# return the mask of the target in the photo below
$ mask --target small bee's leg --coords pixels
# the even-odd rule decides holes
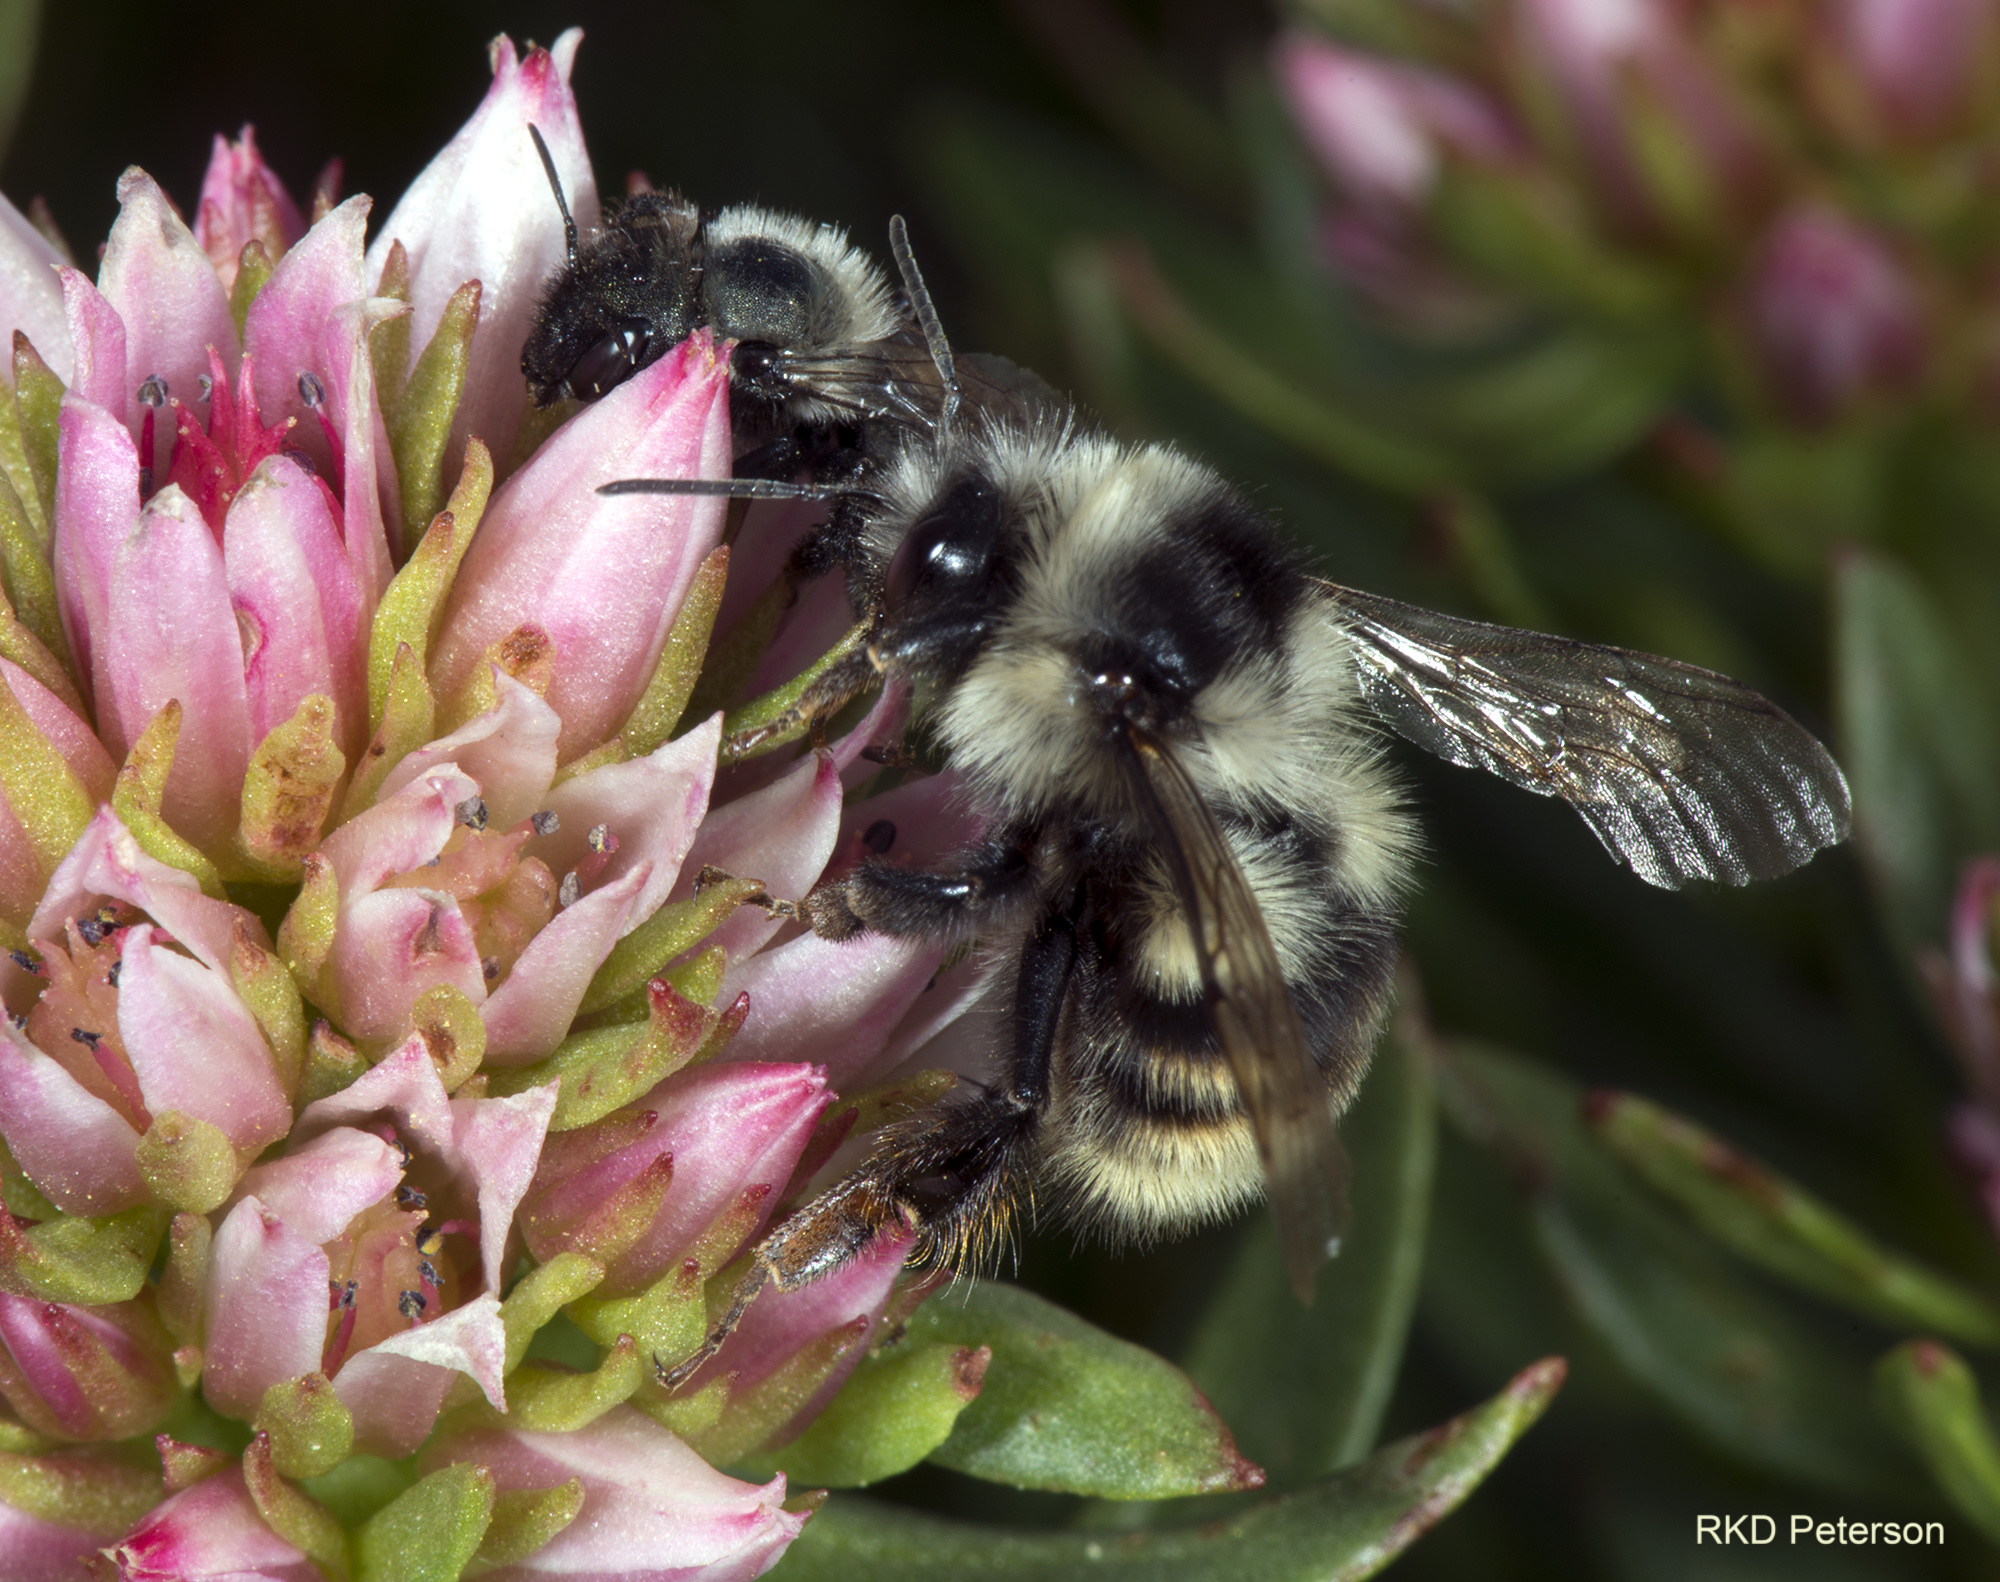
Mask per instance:
[[[993,840],[962,853],[950,869],[934,870],[904,867],[881,861],[864,862],[843,878],[816,890],[801,903],[801,910],[818,935],[831,939],[847,939],[869,929],[899,937],[957,936],[973,931],[996,910],[1018,901],[1034,877],[1027,841]]]
[[[866,646],[858,646],[817,675],[788,707],[773,717],[725,736],[720,748],[722,763],[735,763],[775,740],[793,740],[801,725],[826,719],[873,684],[881,674]]]

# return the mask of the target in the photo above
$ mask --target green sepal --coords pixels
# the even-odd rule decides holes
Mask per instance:
[[[392,421],[399,412],[409,378],[412,329],[411,315],[407,312],[378,324],[370,335],[370,353],[379,404],[386,421]],[[407,252],[399,237],[391,240],[374,296],[410,303],[410,273]]]
[[[160,1501],[163,1483],[157,1471],[108,1450],[65,1450],[34,1456],[0,1451],[0,1502],[41,1521],[75,1529],[111,1544]]]
[[[863,619],[848,630],[833,646],[791,680],[725,714],[721,760],[726,765],[753,758],[804,737],[816,722],[812,714],[797,707],[810,688],[832,668],[867,646],[875,630],[873,619]],[[739,750],[730,747],[732,739],[746,732],[761,732],[754,746]],[[782,727],[766,730],[779,720],[787,722]]]
[[[226,1134],[210,1122],[170,1109],[156,1114],[135,1150],[139,1171],[158,1203],[169,1210],[206,1215],[226,1201],[241,1171],[237,1155]]]
[[[548,1127],[552,1133],[570,1131],[597,1121],[640,1096],[659,1082],[707,1053],[724,1019],[715,1012],[683,998],[662,982],[648,986],[649,1019],[641,1026],[620,1024],[572,1034],[546,1059],[529,1066],[489,1071],[489,1091],[501,1097],[559,1080],[560,1093]],[[734,1024],[721,1032],[725,1041]]]
[[[505,1370],[509,1375],[520,1366],[536,1333],[566,1305],[580,1298],[604,1280],[604,1265],[577,1252],[565,1251],[523,1275],[501,1304],[501,1316],[506,1336]]]
[[[413,1030],[421,1036],[446,1093],[454,1092],[480,1068],[486,1049],[486,1029],[477,1009],[465,994],[453,985],[438,984],[417,998],[410,1011]]]
[[[671,738],[682,718],[699,678],[726,582],[730,553],[727,546],[718,546],[700,565],[676,616],[649,684],[619,734],[626,755],[632,758],[645,757]]]
[[[252,238],[244,244],[238,255],[236,276],[230,294],[230,309],[239,340],[243,336],[250,308],[274,271],[275,263],[260,239]]]
[[[661,980],[685,998],[698,1004],[710,1005],[720,991],[729,960],[727,952],[719,945],[696,953],[683,962],[662,972]],[[727,1025],[734,1031],[734,1024],[728,1024],[727,1020],[735,1006],[723,1013]]]
[[[1892,1327],[1941,1332],[1956,1339],[1988,1346],[2000,1345],[2000,1312],[1970,1288],[1890,1250],[1818,1198],[1685,1119],[1632,1094],[1593,1094],[1585,1114],[1600,1138],[1651,1185],[1688,1211],[1704,1230],[1748,1260],[1808,1290]]]
[[[154,716],[131,747],[114,783],[112,809],[147,854],[196,878],[205,894],[218,900],[226,897],[221,876],[213,861],[167,825],[162,810],[165,787],[173,765],[182,718],[181,702],[174,698]]]
[[[353,1454],[328,1472],[302,1482],[306,1493],[333,1513],[344,1528],[352,1531],[412,1486],[417,1480],[416,1457],[392,1461],[368,1453]]]
[[[331,862],[317,851],[303,859],[301,890],[280,924],[277,941],[279,955],[306,1000],[319,1002],[321,995],[320,975],[334,940],[339,906],[338,876]]]
[[[658,1357],[669,1365],[693,1353],[707,1334],[709,1321],[703,1286],[703,1272],[698,1260],[690,1259],[639,1293],[611,1297],[585,1296],[570,1303],[565,1311],[578,1328],[601,1346],[613,1346],[621,1335],[631,1335],[649,1357]]]
[[[74,674],[74,662],[61,621],[45,538],[10,479],[0,474],[0,584],[24,633],[34,639],[35,647],[48,657],[48,664],[25,665],[83,719],[89,717],[81,707]],[[43,679],[52,671],[58,680]],[[5,397],[0,395],[0,408],[6,405]]]
[[[702,719],[736,701],[751,682],[784,613],[794,599],[794,590],[781,578],[762,593],[722,636],[708,645],[703,665],[684,707],[684,717]]]
[[[370,631],[368,690],[371,725],[381,728],[399,648],[407,643],[420,666],[425,665],[453,580],[481,520],[492,489],[494,470],[487,447],[476,438],[468,440],[460,479],[445,507],[433,517],[411,556],[389,584],[376,611]]]
[[[774,1472],[783,1471],[792,1487],[859,1488],[908,1470],[945,1442],[963,1411],[978,1396],[991,1355],[989,1348],[970,1348],[944,1343],[912,1343],[906,1337],[865,1357],[828,1406],[798,1436],[778,1451],[749,1459],[735,1468],[741,1475],[767,1478]]]
[[[348,1578],[351,1559],[347,1536],[339,1521],[324,1505],[280,1475],[275,1464],[270,1435],[258,1430],[242,1455],[242,1469],[246,1485],[259,1514],[274,1532],[338,1580]]]
[[[14,609],[6,600],[0,598],[0,656],[15,664],[54,695],[80,719],[89,719],[89,711],[83,706],[72,675],[63,662],[18,618]],[[0,411],[5,409],[4,397],[0,397]]]
[[[316,694],[305,697],[288,720],[272,729],[253,751],[242,787],[238,848],[248,870],[241,876],[276,882],[297,880],[303,858],[316,848],[332,806],[333,794],[346,769],[345,757],[335,741],[335,708],[330,698]]]
[[[253,1425],[256,1431],[268,1435],[273,1467],[286,1478],[302,1479],[323,1475],[348,1457],[354,1446],[353,1418],[324,1373],[312,1372],[268,1386],[262,1397]]]
[[[93,1305],[131,1300],[141,1290],[169,1216],[166,1210],[147,1204],[101,1218],[66,1215],[22,1229],[7,1215],[0,1215],[0,1291],[37,1300]]]
[[[455,415],[465,386],[471,342],[479,319],[481,284],[475,280],[461,284],[446,303],[433,336],[409,370],[407,385],[398,382],[399,397],[387,426],[401,497],[403,542],[414,543],[439,509],[444,492],[441,467]],[[383,385],[385,401],[390,387]]]
[[[232,1465],[236,1458],[213,1446],[181,1442],[163,1433],[156,1437],[156,1447],[162,1466],[164,1493],[172,1494],[193,1486],[223,1471]]]
[[[278,1075],[288,1094],[297,1094],[304,1068],[308,1030],[297,984],[278,957],[263,944],[261,928],[238,916],[233,927],[230,973],[232,984],[257,1023],[271,1051]]]
[[[568,1432],[579,1429],[630,1398],[651,1375],[651,1367],[632,1335],[621,1335],[593,1372],[574,1373],[533,1362],[525,1363],[510,1376],[507,1383],[508,1425],[524,1431]]]
[[[1895,1348],[1881,1359],[1876,1368],[1877,1392],[1886,1416],[1922,1459],[1954,1507],[1993,1542],[2000,1545],[2000,1441],[1982,1407],[1977,1380],[1961,1358],[1939,1342],[1916,1339]]]
[[[35,520],[46,560],[54,515],[54,493],[60,442],[60,408],[64,387],[59,377],[49,368],[25,333],[17,329],[13,333],[12,356],[14,396],[18,412],[21,447],[37,498],[31,503],[23,492],[21,502]]]
[[[567,1482],[550,1488],[507,1490],[496,1495],[491,1521],[477,1551],[477,1559],[488,1566],[515,1564],[539,1550],[575,1520],[585,1500],[585,1487],[578,1477]]]
[[[437,705],[420,657],[407,643],[399,643],[394,653],[380,720],[360,760],[343,801],[337,822],[345,822],[371,807],[390,771],[409,753],[435,737]]]
[[[496,1492],[492,1474],[480,1466],[462,1463],[443,1467],[427,1475],[361,1524],[354,1538],[354,1582],[455,1582],[478,1550],[494,1514]]]
[[[667,1397],[657,1392],[642,1391],[630,1402],[634,1407],[686,1442],[692,1443],[716,1427],[727,1409],[732,1388],[732,1379],[726,1376],[712,1379],[700,1389],[691,1393]],[[702,1339],[697,1333],[683,1355]]]
[[[908,1320],[908,1339],[992,1350],[983,1390],[929,1460],[967,1474],[1010,1485],[1119,1499],[1150,1499],[1258,1487],[1263,1472],[1239,1454],[1230,1432],[1192,1383],[1173,1365],[1018,1287],[978,1280],[933,1296]]]
[[[687,1440],[711,1465],[734,1465],[775,1442],[811,1402],[843,1360],[867,1343],[871,1323],[866,1314],[807,1341],[768,1375],[746,1389],[732,1387],[725,1409],[715,1425]]]
[[[195,1344],[200,1340],[202,1310],[213,1232],[209,1220],[199,1213],[176,1213],[168,1228],[168,1249],[157,1287],[156,1303],[161,1321],[174,1340],[184,1346]]]
[[[35,1186],[6,1147],[4,1139],[0,1139],[0,1205],[19,1219],[38,1221],[55,1217],[62,1211]]]
[[[44,883],[81,835],[96,810],[91,795],[51,741],[38,730],[9,687],[0,684],[0,788]]]
[[[319,1099],[343,1090],[368,1069],[367,1063],[355,1046],[336,1032],[324,1017],[316,1020],[308,1037],[304,1066],[294,1106],[300,1110]]]
[[[1551,1357],[1524,1370],[1498,1396],[1437,1428],[1388,1445],[1361,1464],[1304,1489],[1198,1525],[1116,1534],[1085,1530],[1027,1531],[950,1520],[857,1496],[833,1498],[807,1525],[784,1559],[786,1582],[927,1582],[939,1576],[974,1576],[1018,1582],[1066,1582],[1085,1576],[1119,1582],[1323,1582],[1373,1577],[1463,1502],[1545,1410],[1567,1371],[1561,1359]]]

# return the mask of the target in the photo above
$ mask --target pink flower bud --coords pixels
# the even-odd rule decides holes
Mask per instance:
[[[194,235],[216,271],[225,291],[233,286],[242,249],[252,240],[260,242],[269,260],[275,264],[306,230],[300,211],[256,147],[253,128],[246,124],[235,144],[216,134],[198,203]]]
[[[1273,72],[1291,113],[1310,148],[1350,199],[1365,205],[1412,207],[1426,199],[1437,177],[1441,153],[1447,149],[1485,159],[1502,159],[1518,149],[1518,139],[1496,106],[1471,87],[1438,73],[1342,48],[1295,29],[1281,34],[1272,51]]]
[[[597,485],[627,476],[727,477],[731,458],[726,368],[703,331],[568,422],[494,497],[460,571],[430,665],[440,697],[454,696],[489,649],[526,623],[545,631],[553,646],[554,675],[546,699],[562,718],[561,756],[567,760],[615,734],[639,699],[698,566],[720,538],[725,502],[712,499],[597,495]]]
[[[531,316],[547,278],[564,260],[564,240],[560,217],[526,128],[537,125],[549,147],[578,224],[593,225],[598,199],[568,81],[583,34],[572,27],[549,49],[534,48],[522,59],[504,34],[491,44],[492,85],[470,120],[423,171],[384,221],[368,256],[368,278],[378,280],[391,243],[400,239],[409,257],[413,353],[430,341],[451,293],[468,280],[481,281],[480,316],[470,355],[465,393],[454,424],[453,454],[470,434],[483,440],[504,469],[513,452],[515,432],[528,401],[519,363]]]
[[[49,367],[67,383],[72,377],[74,366],[58,270],[62,262],[54,247],[15,206],[0,194],[0,339],[11,365],[12,334],[17,331],[25,332]]]
[[[231,1467],[167,1498],[144,1517],[119,1543],[101,1552],[113,1562],[120,1582],[324,1582],[323,1573],[298,1549],[274,1532],[257,1512],[240,1467]]]
[[[807,1513],[784,1511],[785,1479],[781,1474],[760,1488],[717,1473],[680,1440],[630,1407],[619,1406],[580,1429],[562,1434],[485,1429],[459,1435],[425,1453],[425,1468],[471,1461],[490,1470],[500,1491],[547,1489],[580,1478],[586,1494],[581,1511],[552,1540],[520,1561],[482,1574],[496,1582],[518,1582],[542,1576],[613,1576],[627,1582],[746,1582],[770,1569],[807,1520]]]
[[[0,1394],[22,1422],[42,1433],[73,1440],[116,1440],[151,1431],[174,1405],[178,1391],[171,1357],[172,1343],[154,1315],[149,1299],[89,1307],[35,1300],[0,1292]]]
[[[1834,7],[1834,32],[1842,52],[1888,123],[1914,133],[1930,132],[1949,122],[1966,104],[1983,54],[1991,43],[1994,8],[1990,0],[1843,0]]]
[[[1780,403],[1795,419],[1812,425],[1831,421],[1864,397],[1902,386],[1919,374],[1924,358],[1924,332],[1917,292],[1900,262],[1880,238],[1838,212],[1808,207],[1782,216],[1765,239],[1747,285],[1745,306],[1752,342],[1764,373]]]

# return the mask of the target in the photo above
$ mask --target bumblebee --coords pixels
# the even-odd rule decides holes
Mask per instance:
[[[1615,857],[1650,884],[1741,883],[1786,873],[1849,832],[1849,790],[1827,750],[1779,708],[1730,678],[1676,661],[1448,616],[1320,580],[1272,524],[1211,470],[1164,444],[1125,445],[1060,416],[976,411],[932,445],[909,442],[877,477],[844,555],[870,621],[869,642],[823,675],[798,707],[820,716],[882,676],[915,685],[934,741],[987,825],[978,844],[929,869],[873,858],[803,899],[801,913],[823,937],[887,934],[976,944],[1005,962],[1003,1034],[985,1085],[883,1131],[858,1167],[770,1229],[709,1344],[663,1377],[671,1388],[692,1376],[764,1283],[789,1290],[843,1266],[890,1226],[914,1230],[916,1261],[976,1266],[1030,1202],[1113,1239],[1173,1235],[1269,1198],[1292,1283],[1304,1299],[1341,1229],[1344,1187],[1335,1122],[1357,1091],[1386,1012],[1417,831],[1383,758],[1383,727],[1444,758],[1569,802]],[[936,336],[941,380],[952,384],[950,357]],[[674,489],[641,479],[612,489]]]

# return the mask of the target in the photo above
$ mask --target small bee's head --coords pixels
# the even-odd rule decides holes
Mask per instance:
[[[695,329],[697,273],[692,250],[699,223],[698,210],[675,194],[651,192],[634,195],[550,282],[536,311],[522,354],[522,369],[536,405],[547,406],[561,399],[596,400],[671,349]]]

